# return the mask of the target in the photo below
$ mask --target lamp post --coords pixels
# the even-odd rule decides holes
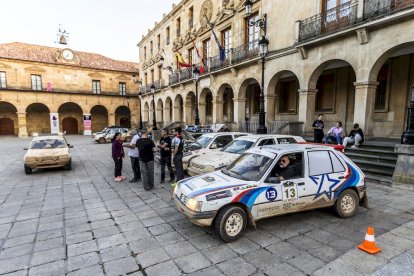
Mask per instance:
[[[128,110],[129,111],[128,118],[128,128],[131,128],[131,117],[130,104],[129,106],[130,102],[130,98],[128,95],[126,98]]]
[[[153,130],[158,130],[156,121],[156,117],[155,102],[155,86],[156,85],[152,84],[151,87],[150,87],[153,98]]]
[[[196,93],[196,98],[195,115],[195,125],[198,126],[200,125],[199,111],[198,106],[198,84],[200,73],[200,72],[197,66],[195,64],[193,71],[193,79],[195,83]]]
[[[259,125],[257,129],[257,134],[267,134],[267,129],[265,125],[265,114],[264,83],[265,59],[268,52],[269,41],[266,37],[267,31],[267,16],[265,13],[262,18],[261,18],[256,21],[249,21],[252,13],[253,2],[250,0],[246,0],[245,5],[246,13],[248,17],[248,26],[255,26],[259,27],[263,31],[263,35],[259,42],[259,52],[261,59],[262,66],[261,89],[260,97],[259,116]]]
[[[402,144],[414,145],[414,83],[412,87],[410,106],[408,107],[407,126],[406,131],[402,134],[401,143]]]
[[[142,130],[143,128],[142,113],[142,104],[141,106],[142,98],[142,94],[139,90],[138,94],[139,106],[140,113],[139,114],[139,130]]]

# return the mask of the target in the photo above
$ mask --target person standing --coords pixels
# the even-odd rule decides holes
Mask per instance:
[[[124,144],[124,146],[129,148],[128,153],[129,158],[130,156],[131,163],[131,167],[133,171],[134,177],[129,181],[130,183],[137,182],[141,180],[141,176],[139,160],[139,152],[137,147],[136,146],[137,141],[140,137],[136,129],[133,129],[130,131],[131,141],[129,144]]]
[[[322,143],[324,136],[324,131],[323,133],[324,125],[323,118],[323,114],[319,114],[317,120],[314,121],[312,125],[312,127],[314,130],[314,142],[317,143]]]
[[[325,139],[325,143],[328,144],[330,140],[334,141],[335,142],[339,145],[341,144],[343,135],[342,122],[338,121],[337,121],[335,126],[333,127],[329,130]]]
[[[184,179],[184,174],[183,165],[182,161],[183,157],[184,141],[182,136],[181,135],[182,130],[181,126],[178,126],[174,128],[175,133],[175,137],[172,142],[173,156],[173,160],[175,167],[176,173],[176,177],[177,181]]]
[[[156,149],[154,142],[148,138],[148,133],[146,129],[142,129],[141,132],[141,138],[137,140],[136,145],[138,149],[139,153],[141,176],[143,184],[145,190],[151,190],[154,186],[154,152]]]
[[[160,150],[160,154],[161,160],[160,158],[161,172],[161,182],[164,182],[165,178],[165,166],[166,164],[170,175],[170,183],[174,182],[175,177],[171,164],[171,139],[168,134],[168,130],[166,129],[162,129],[161,132],[161,136],[158,147]]]
[[[114,180],[118,182],[124,180],[125,178],[122,174],[122,160],[125,156],[122,144],[122,136],[120,132],[117,132],[112,139],[112,157],[114,161],[115,165],[114,174]]]
[[[362,144],[364,141],[364,135],[362,129],[360,128],[358,123],[354,123],[354,128],[350,131],[349,136],[345,138],[343,142],[343,146],[346,148],[348,143],[354,143],[354,145],[350,147],[353,148],[358,148],[360,144]]]

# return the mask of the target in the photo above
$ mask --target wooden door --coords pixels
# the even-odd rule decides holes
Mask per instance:
[[[66,132],[66,134],[79,134],[78,129],[78,123],[76,119],[72,117],[67,117],[62,120],[62,128],[63,132]]]
[[[14,123],[12,119],[8,118],[1,118],[0,121],[0,135],[14,135]]]

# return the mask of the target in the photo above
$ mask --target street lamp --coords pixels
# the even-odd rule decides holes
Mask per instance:
[[[153,84],[152,83],[151,87],[150,87],[153,98],[153,130],[158,130],[157,127],[156,118],[155,101],[155,85]]]
[[[139,88],[139,86],[138,87],[138,93],[137,93],[139,105],[140,114],[139,118],[139,130],[141,130],[143,129],[142,114],[142,104],[141,106],[142,98],[142,93]],[[142,81],[137,79],[135,75],[133,75],[133,82],[139,85],[143,85],[142,84]]]
[[[261,90],[260,96],[259,117],[259,125],[257,129],[257,134],[267,134],[267,129],[265,125],[265,110],[264,105],[265,107],[264,90],[264,80],[265,62],[265,58],[268,52],[269,41],[266,37],[267,31],[267,16],[265,13],[262,18],[260,18],[256,21],[249,21],[252,13],[253,2],[250,0],[246,0],[245,5],[246,14],[248,17],[248,26],[255,26],[259,27],[263,31],[263,35],[259,42],[259,54],[261,58],[262,67]]]
[[[128,95],[126,98],[128,110],[129,111],[128,118],[128,128],[131,128],[131,117],[130,104],[129,106],[130,102],[130,98]]]
[[[200,125],[199,111],[198,106],[198,83],[200,75],[200,71],[197,66],[194,66],[193,73],[193,79],[195,83],[196,91],[196,97],[195,116],[195,125],[198,126]]]
[[[410,106],[408,107],[407,126],[406,130],[402,135],[401,143],[403,144],[414,145],[414,83],[412,87],[412,92],[411,97]]]

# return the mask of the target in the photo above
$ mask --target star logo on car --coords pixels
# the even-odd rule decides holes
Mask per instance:
[[[328,201],[332,201],[333,199],[334,193],[333,191],[335,188],[340,182],[340,180],[332,179],[330,178],[328,174],[324,175],[318,176],[310,176],[311,180],[317,185],[319,186],[316,194],[314,198],[314,200],[320,198],[318,197],[323,197],[324,199]]]

